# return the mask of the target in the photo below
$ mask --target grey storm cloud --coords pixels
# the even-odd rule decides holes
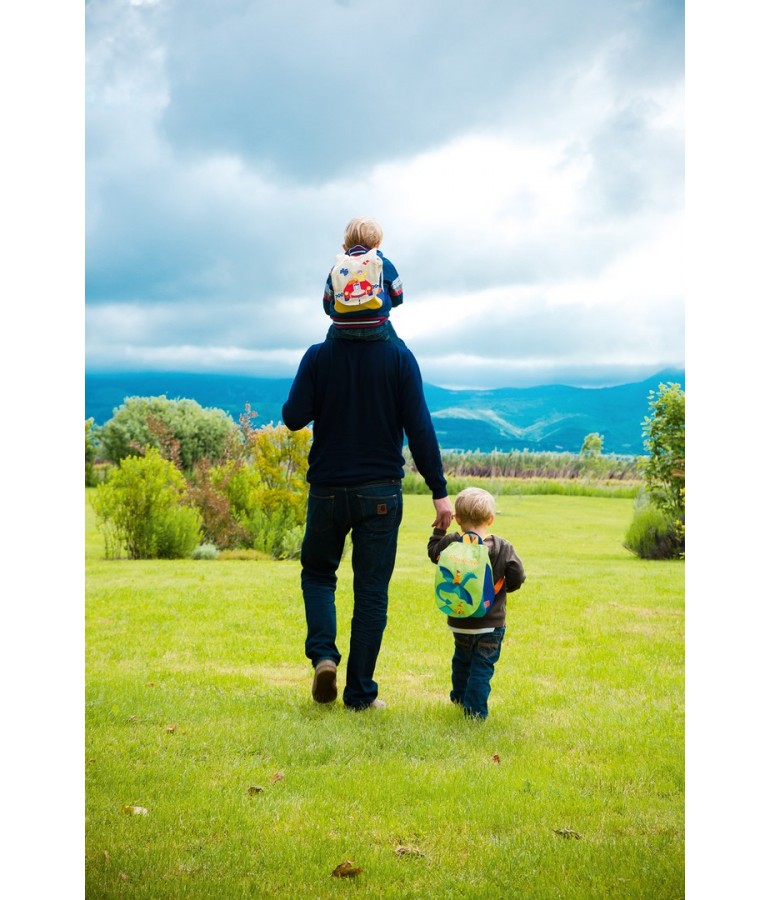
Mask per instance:
[[[580,74],[605,42],[617,45],[612,63],[625,84],[668,78],[681,62],[672,47],[683,33],[678,4],[599,1],[577,8],[574,2],[486,0],[476,3],[394,2],[385,7],[369,0],[347,3],[292,1],[281,3],[203,3],[158,17],[158,32],[169,48],[166,62],[171,102],[164,112],[161,128],[180,153],[235,153],[292,181],[313,182],[442,143],[455,134],[494,124],[544,132],[567,84]],[[631,57],[650,61],[643,67],[624,62]],[[660,28],[673,30],[662,45]]]
[[[576,360],[570,372],[599,365],[596,349],[613,342],[613,331],[634,322],[636,335],[614,342],[634,359],[682,363],[682,298],[675,259],[662,266],[651,247],[668,254],[660,235],[678,234],[683,189],[682,131],[683,3],[602,0],[579,9],[568,1],[439,3],[301,0],[273,3],[244,0],[108,0],[86,4],[86,297],[87,365],[96,368],[180,366],[290,375],[307,342],[322,339],[327,323],[320,304],[324,280],[351,215],[374,214],[385,227],[384,249],[405,279],[405,307],[393,313],[429,378],[449,370],[440,360],[462,349],[473,329],[454,327],[457,315],[486,291],[496,291],[507,322],[527,336],[533,362],[549,357]],[[522,297],[540,289],[547,302],[536,316]],[[659,271],[645,296],[635,289],[640,272]],[[435,307],[443,309],[442,328],[425,330]],[[587,283],[595,281],[602,308],[596,309]]]

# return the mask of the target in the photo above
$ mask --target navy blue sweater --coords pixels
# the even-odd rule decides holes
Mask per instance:
[[[415,464],[436,499],[446,497],[447,492],[438,443],[425,399],[419,367],[411,351],[401,343],[390,341],[354,341],[328,340],[308,348],[302,360],[282,412],[283,421],[290,430],[298,430],[313,422],[313,439],[309,456],[308,483],[316,485],[353,485],[404,476],[402,449],[405,433]]]

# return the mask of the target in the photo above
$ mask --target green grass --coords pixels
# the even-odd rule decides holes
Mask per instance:
[[[466,721],[448,701],[451,639],[431,597],[433,570],[424,551],[434,513],[430,497],[407,496],[385,637],[376,676],[388,710],[353,714],[337,703],[318,707],[310,698],[311,669],[303,653],[304,625],[298,563],[260,560],[106,562],[91,510],[87,509],[86,822],[86,893],[87,897],[198,898],[286,897],[543,898],[678,898],[684,895],[684,564],[638,560],[620,546],[632,515],[632,500],[554,496],[500,496],[495,530],[512,541],[525,563],[527,582],[509,601],[508,632],[495,674],[487,722]],[[350,560],[344,560],[338,592],[339,644],[345,660],[351,609]],[[332,870],[347,859],[363,870],[356,878],[333,878]],[[147,816],[124,813],[127,804],[146,807]]]

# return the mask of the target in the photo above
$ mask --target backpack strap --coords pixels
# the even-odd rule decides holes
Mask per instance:
[[[476,537],[479,544],[483,544],[484,542],[480,535],[476,531],[469,530],[458,536],[458,540],[462,541],[466,535],[472,535]],[[497,595],[505,583],[505,574],[494,585],[494,594]]]

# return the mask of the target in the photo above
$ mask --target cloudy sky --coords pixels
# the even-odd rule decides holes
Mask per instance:
[[[393,325],[417,355],[426,382],[448,386],[485,387],[561,383],[596,385],[638,380],[669,366],[684,366],[683,205],[683,3],[665,0],[479,0],[391,0],[101,0],[86,3],[86,361],[89,370],[159,369],[292,376],[305,347],[324,338],[328,322],[321,305],[323,286],[349,217],[372,214],[384,227],[383,252],[396,264],[405,285],[405,304],[392,313]]]

